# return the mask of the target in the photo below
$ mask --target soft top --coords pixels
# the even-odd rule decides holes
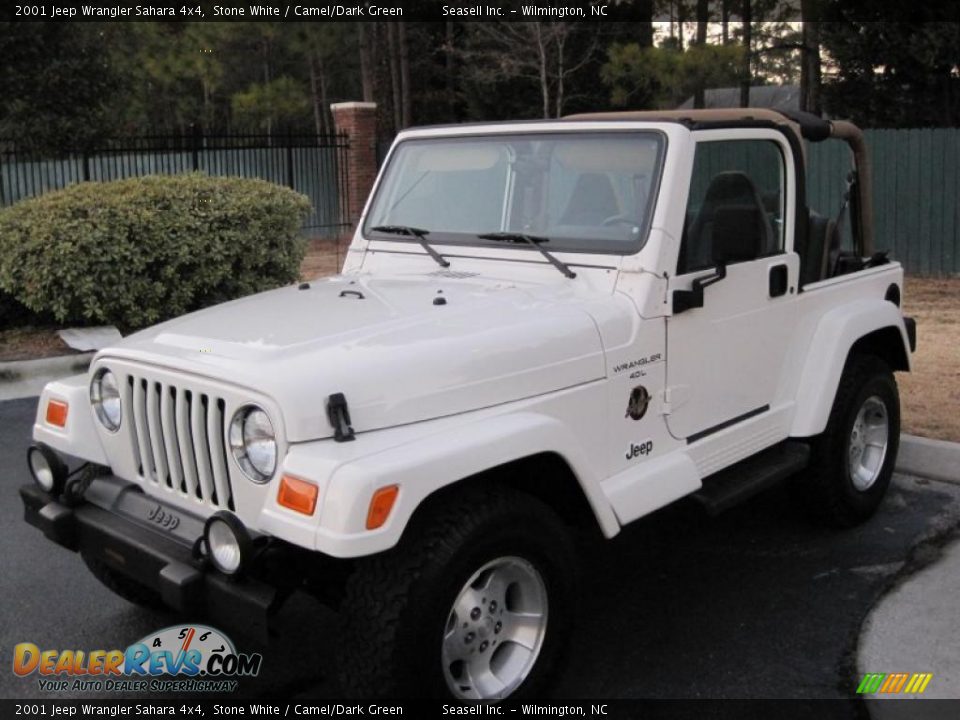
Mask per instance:
[[[823,140],[831,136],[831,123],[813,114],[799,111],[778,110],[748,107],[748,108],[691,109],[583,113],[567,116],[568,120],[621,121],[677,122],[693,126],[711,124],[723,124],[735,127],[739,125],[749,126],[758,122],[763,122],[788,127],[799,137],[814,141]]]

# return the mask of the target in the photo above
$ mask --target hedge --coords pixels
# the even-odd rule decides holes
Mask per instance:
[[[299,231],[311,205],[306,197],[289,189],[260,180],[189,175],[153,176],[103,183],[81,183],[0,209],[0,288],[32,311],[51,314],[59,323],[110,323],[124,330],[140,328],[205,306],[295,281],[307,246]]]

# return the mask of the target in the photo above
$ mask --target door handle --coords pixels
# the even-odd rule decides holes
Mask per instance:
[[[769,297],[773,298],[782,296],[787,293],[789,282],[788,266],[785,264],[779,264],[770,267],[769,274]]]

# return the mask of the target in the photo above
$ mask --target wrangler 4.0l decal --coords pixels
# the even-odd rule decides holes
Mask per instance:
[[[630,377],[635,378],[640,377],[642,373],[642,368],[647,365],[663,361],[662,353],[655,353],[646,357],[622,363],[613,367],[613,371],[616,376],[624,372],[632,371]]]

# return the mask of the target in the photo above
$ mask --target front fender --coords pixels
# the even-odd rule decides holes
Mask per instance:
[[[48,383],[44,388],[40,397],[35,423],[33,427],[33,439],[38,442],[42,442],[62,453],[103,465],[108,464],[95,424],[96,420],[90,404],[87,374],[81,374]],[[52,398],[68,404],[67,421],[65,427],[60,428],[47,423],[45,418],[47,405]],[[129,418],[124,418],[123,422],[129,422]]]
[[[879,298],[861,300],[845,304],[826,313],[818,324],[808,350],[797,393],[796,410],[791,430],[792,437],[807,437],[819,434],[825,429],[846,361],[854,344],[871,333],[888,328],[898,329],[905,350],[906,362],[910,364],[910,344],[900,308],[890,302]]]
[[[430,494],[454,482],[510,462],[544,452],[556,453],[566,460],[576,477],[604,533],[613,536],[619,528],[616,518],[570,428],[556,419],[534,412],[522,412],[503,416],[485,418],[474,423],[424,437],[394,448],[353,460],[338,467],[326,487],[319,526],[315,536],[315,550],[337,557],[357,557],[387,550],[396,544],[414,512]],[[394,484],[399,485],[400,491],[388,521],[379,529],[368,531],[365,526],[370,500],[377,488]]]

